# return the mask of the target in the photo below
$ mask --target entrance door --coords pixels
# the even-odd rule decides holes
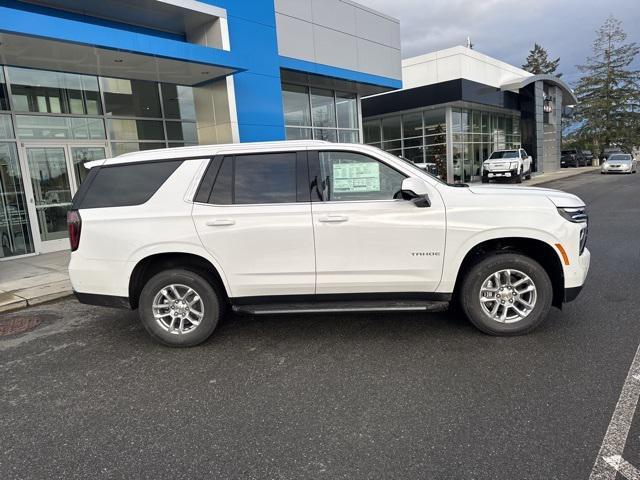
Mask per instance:
[[[31,221],[38,253],[62,250],[68,248],[66,216],[74,195],[78,187],[88,173],[84,165],[87,161],[105,158],[105,148],[98,146],[38,145],[28,145],[24,148],[29,177],[31,181],[30,210]]]

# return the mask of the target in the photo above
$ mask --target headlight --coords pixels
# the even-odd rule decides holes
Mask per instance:
[[[557,209],[561,216],[562,216],[567,220],[574,223],[588,223],[588,217],[585,207],[558,207]]]
[[[510,164],[510,168],[513,169],[517,169],[518,167],[518,163],[517,161],[515,162],[511,162]]]

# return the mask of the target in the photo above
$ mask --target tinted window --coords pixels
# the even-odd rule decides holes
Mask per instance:
[[[400,191],[404,175],[376,159],[357,153],[335,151],[337,152],[319,152],[319,179],[315,179],[315,185],[321,195],[312,195],[314,199],[320,197],[327,201],[383,200],[390,200]]]
[[[216,178],[213,190],[209,199],[209,203],[224,205],[232,204],[233,165],[233,157],[225,157]]]
[[[612,154],[611,156],[610,154],[609,160],[623,161],[624,160],[629,161],[632,159],[631,155],[627,154]]]
[[[287,203],[296,202],[297,185],[296,174],[296,153],[277,153],[275,154],[236,156],[235,161],[234,186],[234,204]]]
[[[518,158],[518,152],[516,151],[496,151],[491,154],[490,159],[501,159],[514,158]]]
[[[75,199],[73,208],[95,208],[139,205],[149,200],[160,187],[178,167],[183,161],[167,161],[165,162],[154,162],[120,165],[101,167],[83,183]]]

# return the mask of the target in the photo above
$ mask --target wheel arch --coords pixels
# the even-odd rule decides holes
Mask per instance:
[[[168,252],[154,253],[144,257],[138,261],[133,269],[129,278],[129,301],[133,309],[137,309],[140,294],[147,281],[154,275],[163,270],[174,268],[183,268],[195,271],[203,276],[221,293],[225,295],[227,300],[230,296],[230,292],[223,276],[217,267],[208,259],[198,254],[176,251],[170,251]]]
[[[498,252],[520,253],[529,257],[538,262],[545,270],[551,279],[553,290],[553,296],[552,305],[561,308],[564,300],[564,293],[565,283],[562,262],[556,250],[551,244],[539,239],[524,237],[504,237],[485,240],[478,243],[470,249],[464,257],[458,270],[454,288],[454,297],[457,297],[461,283],[465,276],[476,263],[490,254]]]

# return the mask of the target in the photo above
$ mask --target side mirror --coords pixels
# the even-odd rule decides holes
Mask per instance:
[[[401,187],[401,197],[406,200],[412,201],[416,206],[422,208],[432,206],[428,194],[428,188],[426,183],[421,179],[413,177],[410,177],[403,180]]]

